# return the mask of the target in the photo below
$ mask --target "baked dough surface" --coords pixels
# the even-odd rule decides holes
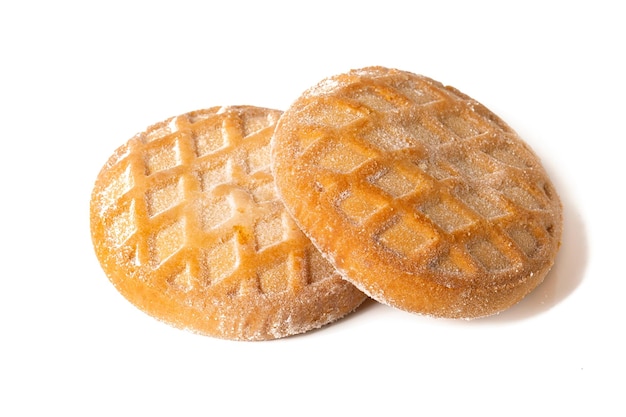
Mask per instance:
[[[128,300],[147,313],[172,325],[215,337],[239,340],[267,340],[304,332],[332,322],[354,310],[367,297],[341,278],[298,228],[278,200],[269,166],[270,139],[281,111],[245,106],[238,106],[194,111],[153,125],[116,150],[99,174],[91,197],[91,231],[96,254],[109,279]]]
[[[402,71],[378,67],[368,67],[325,79],[304,93],[279,120],[272,143],[272,166],[280,196],[298,224],[345,278],[378,301],[412,312],[451,318],[474,318],[497,313],[518,302],[542,281],[553,264],[560,243],[563,210],[555,189],[536,155],[508,125],[481,104],[457,90],[425,77]]]

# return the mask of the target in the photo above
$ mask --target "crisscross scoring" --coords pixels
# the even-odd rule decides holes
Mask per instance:
[[[153,286],[171,292],[205,292],[216,286],[234,296],[241,293],[276,293],[329,277],[333,274],[332,268],[310,254],[312,246],[296,227],[276,195],[269,167],[269,147],[271,134],[281,112],[247,107],[211,108],[187,114],[156,125],[132,139],[110,164],[110,182],[103,185],[98,199],[107,225],[109,241],[112,251],[137,272],[138,276]]]
[[[308,91],[285,116],[282,130],[276,134],[276,175],[285,199],[305,231],[340,263],[349,256],[351,249],[325,246],[332,238],[323,236],[309,211],[315,206],[317,211],[339,219],[333,229],[346,231],[354,246],[363,245],[363,252],[372,253],[368,246],[374,247],[383,256],[391,256],[403,269],[448,286],[486,279],[493,285],[544,267],[557,242],[560,204],[537,158],[509,127],[480,104],[459,92],[424,77],[400,74],[373,68],[342,75],[341,81],[327,81]],[[297,200],[289,196],[290,187],[301,191]],[[290,161],[305,169],[291,170]]]

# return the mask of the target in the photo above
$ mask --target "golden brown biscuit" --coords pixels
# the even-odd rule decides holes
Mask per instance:
[[[244,106],[202,110],[185,114],[154,125],[131,139],[114,153],[98,176],[91,199],[91,231],[96,254],[110,280],[125,297],[143,311],[172,325],[215,337],[240,340],[266,340],[302,333],[334,321],[355,309],[366,296],[340,277],[295,225],[277,197],[269,165],[269,142],[280,111]]]
[[[518,302],[541,282],[553,264],[560,242],[562,223],[561,204],[552,184],[536,156],[512,129],[482,105],[456,90],[425,77],[393,69],[371,67],[328,78],[304,93],[280,119],[272,143],[272,164],[279,194],[300,227],[345,277],[376,300],[408,311],[450,318],[472,318],[494,314]]]

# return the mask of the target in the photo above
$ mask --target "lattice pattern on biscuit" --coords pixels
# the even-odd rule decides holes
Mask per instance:
[[[160,229],[150,235],[149,240],[149,244],[150,262],[155,265],[159,265],[182,248],[186,241],[184,226],[185,226],[184,221],[180,220],[171,224],[162,226]]]
[[[119,209],[114,211],[109,218],[109,222],[106,229],[107,240],[116,248],[122,245],[132,236],[138,231],[138,225],[136,219],[135,200],[131,200],[129,201],[125,201],[120,205]]]
[[[192,138],[196,155],[199,157],[213,153],[227,145],[227,138],[224,134],[222,127],[222,122],[218,117],[213,120],[205,122],[203,126],[194,131]]]
[[[183,180],[179,178],[172,181],[158,183],[155,187],[147,189],[145,196],[146,208],[149,216],[151,217],[172,207],[181,203],[184,197]]]
[[[134,184],[130,165],[124,163],[120,163],[115,167],[117,172],[112,173],[112,178],[110,182],[101,193],[102,202],[104,206],[110,206],[118,199],[122,197],[126,192],[133,188]]]
[[[302,117],[307,117],[307,124],[314,126],[326,126],[330,125],[340,127],[348,125],[366,116],[366,112],[357,108],[353,107],[346,103],[342,106],[341,111],[332,113],[327,111],[327,106],[335,106],[335,103],[327,102],[323,102],[313,105],[305,110],[302,114]]]
[[[318,165],[324,168],[340,173],[349,173],[369,159],[369,155],[365,152],[363,152],[362,148],[349,143],[338,142],[338,143],[329,146],[322,152],[320,152],[317,162]]]
[[[254,234],[256,241],[256,250],[260,251],[270,246],[277,244],[283,240],[284,229],[283,222],[288,221],[284,217],[283,213],[279,212],[265,218],[260,219],[254,226]]]
[[[326,83],[329,87],[311,90],[306,98],[317,96],[295,114],[299,130],[290,136],[298,163],[312,164],[319,176],[334,175],[341,184],[352,184],[354,188],[335,187],[334,207],[358,234],[377,224],[384,224],[383,229],[369,230],[377,245],[401,258],[410,258],[421,263],[421,268],[439,268],[452,274],[498,273],[516,270],[522,262],[534,256],[546,242],[550,221],[545,219],[546,231],[528,227],[510,227],[514,218],[549,219],[549,208],[557,204],[542,183],[542,170],[537,160],[506,125],[476,102],[451,89],[447,89],[428,79],[416,76],[399,81],[385,73],[369,69],[361,73],[354,71],[349,74],[358,88],[348,82],[343,88],[337,83]],[[439,260],[430,260],[426,250],[434,242],[440,245]],[[372,186],[360,186],[364,175]],[[421,216],[419,222],[414,219],[415,215]]]
[[[418,210],[425,214],[434,224],[447,233],[451,233],[459,230],[466,229],[478,221],[473,214],[455,200],[447,199],[429,200],[417,208]]]
[[[211,161],[211,163],[201,167],[196,171],[200,182],[200,188],[202,192],[208,192],[215,188],[217,185],[228,183],[231,178],[232,167],[230,166],[231,162],[230,160],[218,161]]]
[[[286,291],[294,274],[291,267],[289,260],[282,260],[282,261],[265,268],[263,268],[259,271],[258,276],[260,288],[262,293],[276,293]]]
[[[336,204],[338,211],[354,224],[359,225],[363,224],[373,215],[377,212],[388,206],[388,202],[381,198],[372,198],[372,193],[362,189],[354,188],[355,189],[345,191],[339,195]]]
[[[397,166],[380,170],[373,175],[368,177],[369,182],[393,197],[398,198],[418,191],[430,185],[428,180],[423,176],[418,176],[416,171],[411,172],[411,170],[401,169]]]
[[[419,253],[426,247],[438,241],[438,236],[435,230],[429,225],[418,221],[410,214],[404,214],[394,219],[380,230],[375,237],[375,241],[394,253],[400,257],[418,260],[420,259]]]
[[[205,270],[204,281],[204,285],[209,285],[214,284],[230,276],[236,269],[240,261],[239,246],[234,236],[227,240],[216,242],[213,246],[207,249],[203,249],[201,253],[203,264]]]
[[[183,292],[187,292],[194,288],[194,287],[198,285],[196,277],[191,273],[188,266],[185,266],[181,271],[173,274],[167,279],[167,283],[170,287],[174,288],[179,291]]]
[[[282,292],[294,285],[300,286],[332,276],[332,269],[319,270],[320,259],[311,259],[318,270],[314,271],[308,262],[294,262],[310,256],[306,248],[312,245],[297,229],[277,198],[269,168],[269,141],[280,112],[246,107],[233,107],[222,109],[215,108],[183,115],[154,126],[130,141],[126,150],[111,167],[112,179],[99,194],[104,221],[108,221],[109,245],[135,267],[142,268],[143,280],[165,280],[151,283],[172,292],[201,292],[219,284],[234,288],[232,293],[255,291],[262,293]],[[320,271],[327,275],[319,277]]]
[[[462,202],[475,212],[486,219],[490,220],[499,217],[504,216],[508,213],[502,203],[499,203],[496,197],[491,197],[476,189],[470,189],[466,187],[454,189],[454,195]]]

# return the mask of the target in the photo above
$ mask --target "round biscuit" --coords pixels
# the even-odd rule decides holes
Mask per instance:
[[[384,67],[368,67],[325,79],[301,95],[281,117],[272,139],[272,165],[279,195],[298,224],[345,278],[376,300],[412,312],[451,318],[475,318],[497,313],[516,303],[543,281],[554,262],[562,232],[562,207],[554,187],[536,155],[508,125],[481,104],[455,89],[423,76]]]
[[[351,284],[342,279],[296,226],[277,197],[269,164],[270,139],[281,111],[246,106],[218,107],[192,112],[157,123],[131,139],[115,151],[98,175],[91,198],[90,214],[92,238],[96,254],[105,272],[120,293],[141,310],[174,326],[214,337],[237,340],[268,340],[306,332],[334,321],[354,310],[366,297]]]

